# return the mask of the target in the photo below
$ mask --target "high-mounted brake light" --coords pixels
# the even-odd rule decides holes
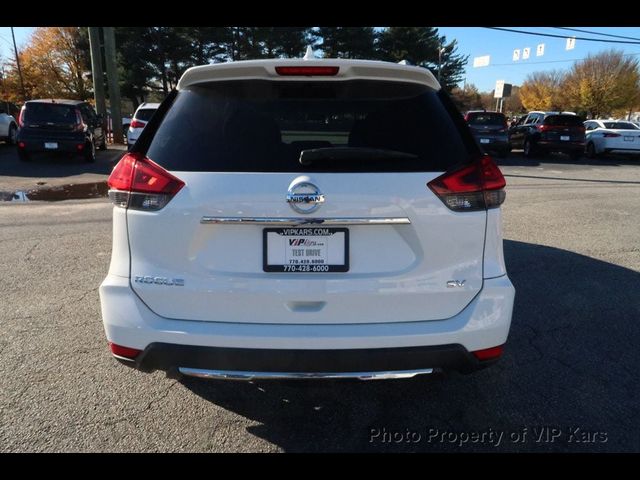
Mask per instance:
[[[109,195],[113,203],[119,207],[150,211],[160,210],[176,195],[185,184],[179,179],[172,175],[156,163],[139,153],[127,153],[114,168],[108,180]]]
[[[145,127],[146,123],[142,121],[138,120],[134,120],[130,123],[129,127],[132,128],[141,128]]]
[[[499,207],[504,201],[506,194],[504,190],[506,183],[505,179],[497,165],[490,156],[486,155],[473,162],[446,173],[429,182],[427,186],[440,198],[447,207],[454,211],[475,211]]]
[[[339,67],[335,66],[281,66],[275,68],[277,74],[283,76],[335,76],[339,71]]]

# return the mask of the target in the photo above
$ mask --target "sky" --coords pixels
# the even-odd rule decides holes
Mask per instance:
[[[439,27],[439,32],[446,36],[447,42],[456,39],[458,43],[458,52],[470,56],[466,69],[466,82],[473,84],[481,91],[492,91],[498,79],[516,85],[521,85],[529,73],[556,69],[563,70],[570,68],[576,59],[582,59],[589,55],[613,48],[640,59],[640,27],[574,27],[584,30],[615,35],[638,38],[637,45],[585,41],[577,39],[573,50],[566,50],[566,39],[537,36],[502,31],[479,27]],[[622,39],[594,35],[548,27],[503,27],[531,32],[558,35],[597,38],[604,40],[626,41]],[[527,47],[531,49],[530,59],[513,61],[513,50],[520,49],[522,58],[522,50]],[[473,58],[486,55],[490,56],[489,66],[473,68]],[[536,56],[537,44],[545,44],[544,53],[541,57]]]
[[[481,27],[439,27],[440,33],[446,36],[447,42],[456,39],[458,43],[458,51],[462,54],[470,56],[466,69],[465,77],[467,84],[473,84],[481,91],[491,91],[495,86],[496,81],[500,80],[517,85],[522,84],[528,74],[537,71],[557,69],[564,70],[570,68],[575,60],[585,58],[587,55],[614,48],[640,59],[640,39],[636,45],[586,41],[577,39],[573,50],[566,50],[566,39],[536,36],[488,29]],[[625,41],[623,39],[594,35],[548,27],[505,27],[524,31],[556,35],[598,38],[602,40]],[[612,35],[640,38],[640,27],[575,27],[584,30]],[[0,27],[0,57],[13,57],[13,51],[10,27]],[[19,48],[25,45],[34,27],[15,27],[16,42]],[[518,49],[522,50],[527,47],[531,49],[530,59],[513,61],[513,50]],[[473,68],[473,58],[487,55],[491,56],[489,66]],[[536,56],[537,44],[545,44],[544,53],[541,57]]]

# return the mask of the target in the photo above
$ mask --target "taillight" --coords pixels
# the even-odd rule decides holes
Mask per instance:
[[[82,118],[81,113],[79,109],[75,109],[76,121],[74,128],[75,131],[84,131],[85,127],[85,125]]]
[[[279,67],[275,67],[276,73],[282,76],[335,76],[339,71],[339,67],[333,66],[283,66]]]
[[[541,125],[537,125],[536,127],[539,132],[543,132],[548,131],[552,129],[552,127],[548,125],[540,124]]]
[[[19,117],[18,120],[19,127],[23,127],[24,125],[24,117],[26,106],[23,106],[20,111]]]
[[[505,179],[500,170],[491,157],[486,155],[478,160],[442,175],[431,181],[427,185],[440,199],[447,207],[454,211],[475,211],[498,207],[504,202],[506,194],[504,190],[506,183]]]
[[[617,133],[609,132],[605,133],[604,133],[603,137],[606,138],[611,138],[620,137],[621,135]]]
[[[138,120],[132,120],[129,126],[131,128],[141,128],[145,127],[146,123]]]
[[[119,207],[149,211],[159,210],[168,204],[171,199],[175,196],[185,184],[179,179],[172,175],[156,163],[138,153],[127,153],[114,168],[108,179],[109,196],[114,204]]]
[[[493,347],[472,352],[473,354],[478,360],[483,361],[496,359],[502,355],[504,348],[503,344],[499,346]]]
[[[109,346],[111,351],[114,356],[126,359],[127,360],[134,360],[142,351],[140,350],[122,346],[116,344],[112,342],[109,342]]]

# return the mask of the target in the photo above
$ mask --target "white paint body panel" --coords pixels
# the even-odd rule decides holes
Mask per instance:
[[[100,297],[106,335],[109,341],[141,350],[154,341],[176,344],[221,347],[275,349],[355,349],[461,344],[470,351],[480,350],[505,343],[508,335],[515,291],[507,276],[486,280],[482,292],[459,314],[449,319],[436,321],[354,324],[303,325],[248,324],[244,323],[184,321],[166,319],[152,312],[131,289],[128,280],[118,276],[108,275],[100,287]]]
[[[133,282],[133,289],[154,312],[166,318],[222,322],[313,324],[340,323],[375,323],[437,320],[458,315],[482,288],[483,253],[486,217],[486,211],[457,213],[447,209],[426,185],[438,173],[315,173],[309,178],[324,193],[326,200],[320,209],[304,217],[409,217],[411,225],[349,226],[350,270],[345,273],[267,273],[263,271],[263,227],[256,225],[220,225],[199,223],[203,216],[281,217],[296,214],[285,200],[287,188],[298,175],[293,173],[213,173],[171,172],[187,184],[165,208],[156,213],[128,210],[128,228],[131,251],[131,277],[146,276],[184,279],[184,287]],[[446,283],[452,280],[465,281],[461,288],[449,288]],[[303,308],[305,304],[323,305],[315,309]]]

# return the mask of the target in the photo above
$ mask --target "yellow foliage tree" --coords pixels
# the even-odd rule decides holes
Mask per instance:
[[[520,99],[524,108],[528,110],[557,111],[566,110],[562,92],[562,88],[564,77],[562,72],[554,70],[547,72],[536,72],[529,75],[527,77],[519,90]]]
[[[638,60],[624,55],[621,51],[611,50],[594,55],[590,55],[585,59],[575,63],[565,78],[563,89],[568,100],[573,107],[587,112],[594,118],[610,114],[616,111],[632,109],[640,103],[640,77]]]
[[[89,70],[87,59],[87,45],[86,37],[79,27],[37,27],[33,33],[27,45],[20,53],[20,60],[26,93],[28,98],[64,98],[85,100],[90,97],[89,85],[85,75]],[[4,88],[6,99],[13,102],[22,100],[19,80],[15,62],[11,61],[8,65],[4,81]]]

